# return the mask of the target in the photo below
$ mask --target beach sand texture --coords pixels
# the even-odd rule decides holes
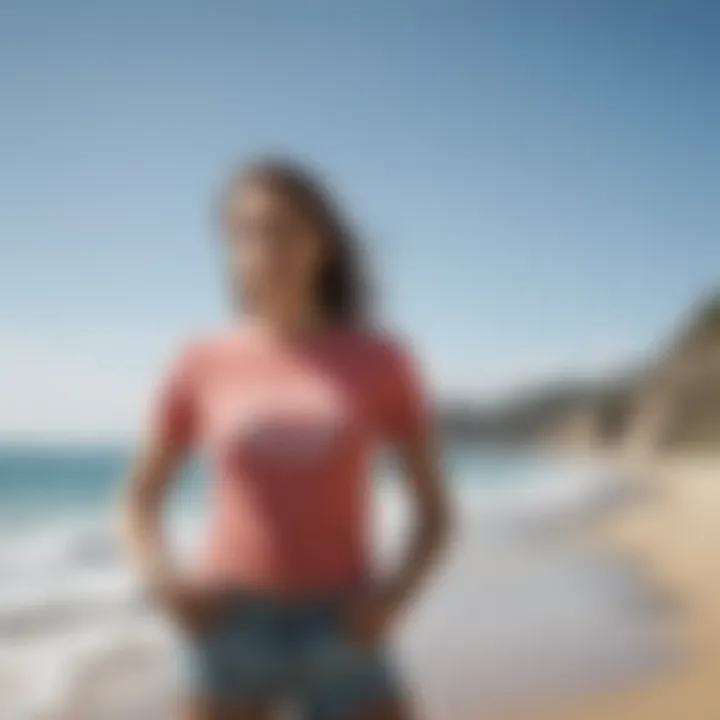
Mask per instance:
[[[631,684],[620,693],[594,697],[564,710],[543,716],[550,720],[715,720],[720,717],[720,458],[667,457],[655,459],[647,476],[650,492],[647,501],[618,516],[603,531],[603,542],[628,556],[636,557],[678,608],[676,630],[680,651],[676,666],[645,681]]]

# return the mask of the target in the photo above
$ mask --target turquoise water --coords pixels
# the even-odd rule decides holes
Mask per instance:
[[[132,463],[132,451],[117,447],[54,447],[0,446],[0,528],[28,526],[70,516],[88,515],[111,510],[116,505]],[[459,446],[446,450],[444,464],[448,477],[453,484],[511,485],[530,482],[536,475],[538,461],[529,454],[496,449]],[[207,484],[208,473],[202,461],[197,460],[188,464],[174,490],[174,502],[180,505],[202,502]],[[383,478],[393,474],[385,464],[376,473]]]
[[[49,447],[18,447],[0,448],[0,528],[30,526],[70,516],[91,515],[111,510],[118,502],[132,463],[132,452],[122,448],[72,447],[55,448]],[[187,500],[201,492],[203,475],[196,461],[184,471],[175,492],[181,500]]]

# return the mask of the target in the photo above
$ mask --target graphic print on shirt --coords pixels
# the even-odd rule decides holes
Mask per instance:
[[[232,433],[234,448],[247,459],[262,463],[265,467],[279,469],[312,469],[327,460],[338,447],[349,428],[350,418],[347,406],[332,390],[322,386],[315,386],[304,383],[296,386],[263,389],[251,398],[246,398],[242,411],[235,417]]]

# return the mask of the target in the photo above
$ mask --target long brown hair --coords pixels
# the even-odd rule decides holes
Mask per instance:
[[[361,325],[368,319],[369,305],[369,291],[366,267],[360,252],[360,244],[356,233],[327,186],[316,174],[298,162],[283,158],[264,158],[244,165],[233,173],[228,184],[227,194],[250,184],[262,184],[281,194],[294,204],[316,228],[325,246],[325,261],[316,280],[315,289],[315,298],[320,310],[330,322],[346,325]]]

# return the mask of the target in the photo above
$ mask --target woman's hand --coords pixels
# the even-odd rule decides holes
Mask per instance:
[[[379,588],[373,588],[351,599],[345,607],[342,616],[342,626],[350,639],[362,645],[375,645],[384,639],[399,611],[400,601],[396,594],[387,589]]]
[[[161,606],[183,630],[193,633],[199,633],[210,629],[221,613],[224,602],[224,595],[221,590],[205,586],[196,582],[190,582],[184,579],[172,578],[157,582],[154,586],[154,595]]]

